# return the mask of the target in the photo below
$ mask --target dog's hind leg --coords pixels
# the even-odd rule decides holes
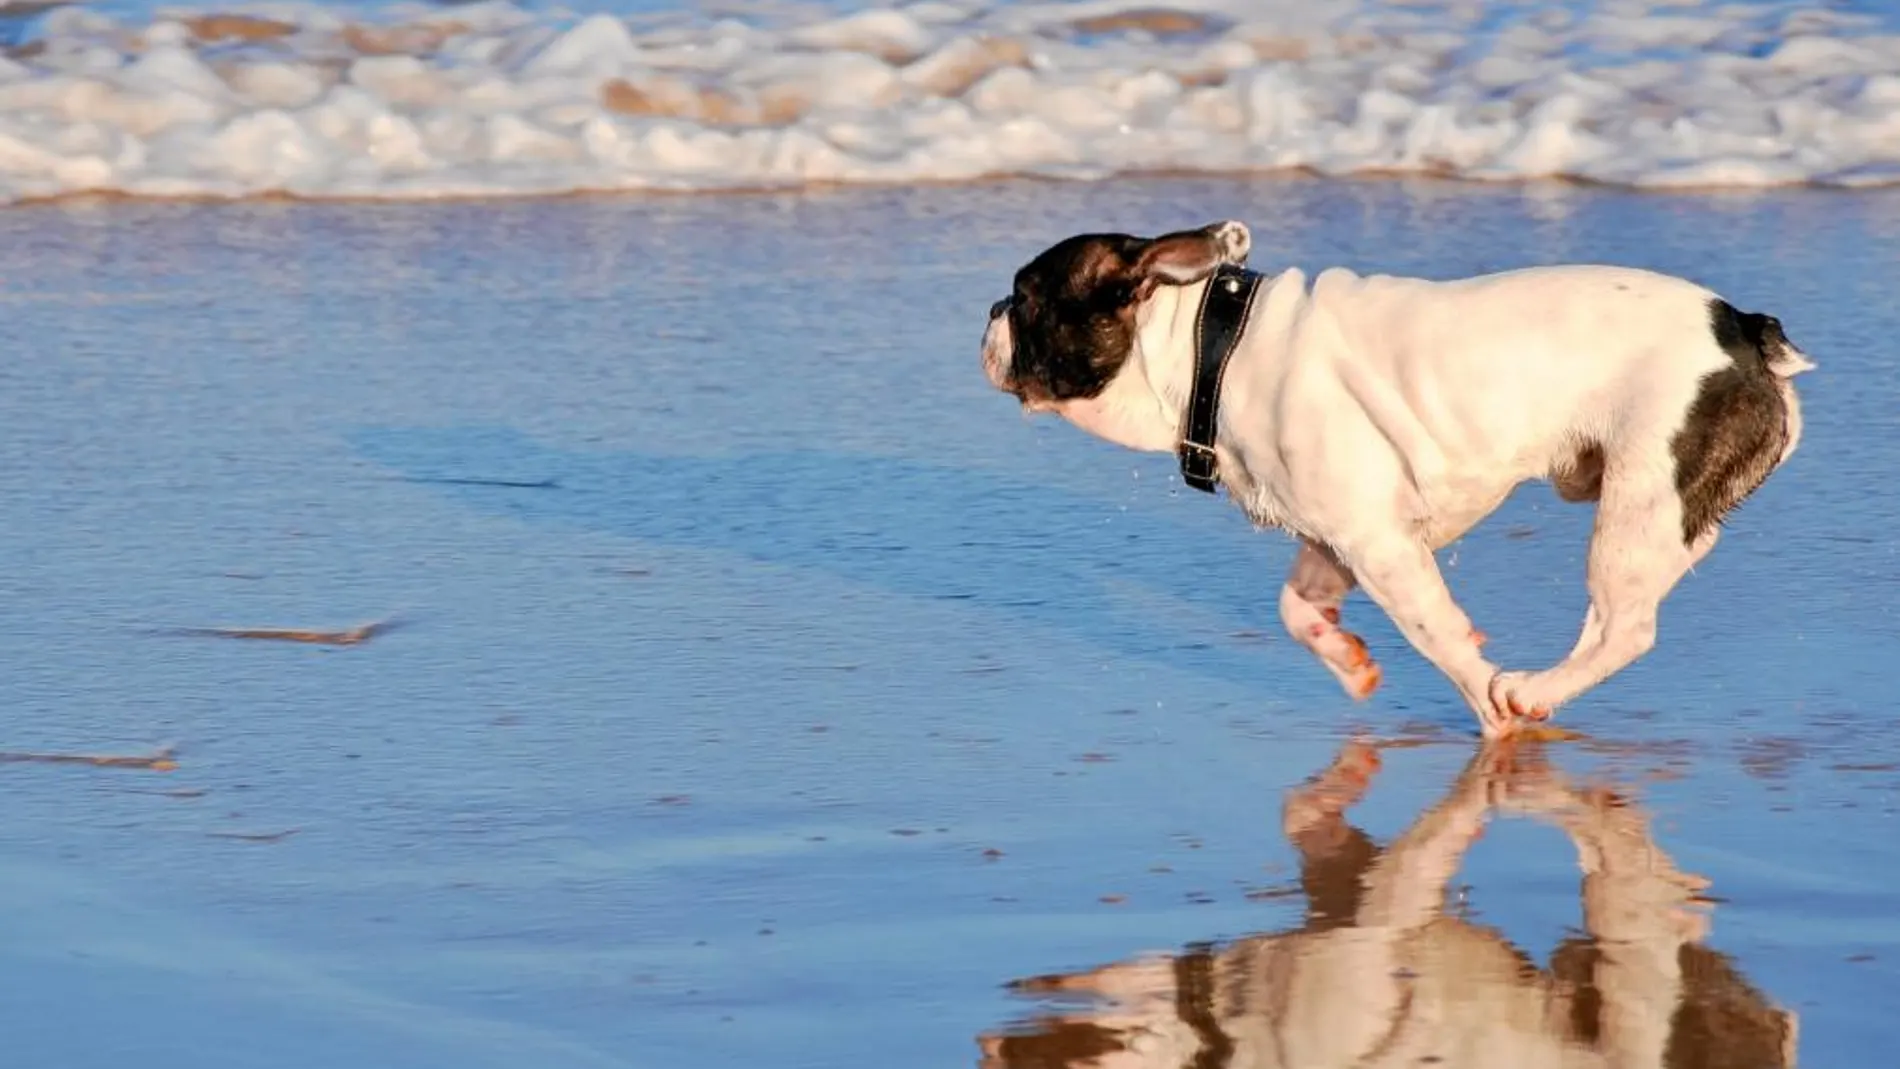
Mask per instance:
[[[1587,607],[1585,619],[1577,641],[1566,658],[1572,660],[1582,657],[1592,651],[1602,640],[1604,632],[1603,614],[1593,600]],[[1690,546],[1688,570],[1692,571],[1714,547],[1719,537],[1720,527],[1710,527],[1706,533]]]
[[[1502,672],[1490,683],[1492,703],[1513,715],[1545,720],[1558,707],[1626,667],[1654,648],[1660,604],[1686,573],[1714,547],[1719,530],[1711,527],[1686,546],[1681,537],[1680,505],[1669,491],[1656,495],[1606,488],[1590,550],[1588,569],[1590,608],[1575,650],[1557,665],[1541,673]]]
[[[1491,701],[1512,713],[1541,717],[1627,666],[1654,647],[1659,605],[1684,575],[1714,548],[1722,520],[1749,496],[1790,456],[1801,435],[1800,409],[1788,379],[1810,366],[1770,317],[1738,313],[1723,302],[1711,304],[1712,334],[1732,362],[1705,375],[1681,418],[1649,437],[1634,440],[1606,470],[1588,565],[1591,608],[1575,650],[1558,665],[1542,673],[1502,672],[1490,685]],[[1675,463],[1656,463],[1660,455]]]
[[[1382,672],[1359,637],[1339,626],[1341,604],[1356,584],[1355,576],[1326,548],[1309,540],[1303,540],[1280,594],[1281,619],[1289,634],[1318,658],[1353,699],[1362,700],[1370,696],[1380,683]]]

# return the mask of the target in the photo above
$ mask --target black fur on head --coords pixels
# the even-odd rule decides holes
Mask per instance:
[[[1121,370],[1132,352],[1136,329],[1136,311],[1161,283],[1184,285],[1203,280],[1224,262],[1244,262],[1248,241],[1245,228],[1230,222],[1148,238],[1118,233],[1083,234],[1064,239],[1042,252],[1016,273],[1012,295],[991,307],[991,319],[1006,315],[1013,345],[1004,387],[1025,402],[1067,401],[1098,396]]]

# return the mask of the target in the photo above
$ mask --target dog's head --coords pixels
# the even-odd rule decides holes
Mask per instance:
[[[1244,265],[1251,246],[1250,233],[1243,223],[1228,221],[1151,238],[1114,233],[1083,234],[1067,238],[1042,252],[1016,273],[1012,295],[992,305],[983,342],[983,360],[989,381],[1033,410],[1058,410],[1063,403],[1096,398],[1118,377],[1134,351],[1141,309],[1160,285],[1187,285],[1207,279],[1222,264]]]

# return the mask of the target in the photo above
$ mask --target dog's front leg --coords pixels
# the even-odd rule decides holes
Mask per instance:
[[[1517,720],[1491,701],[1488,686],[1497,669],[1481,654],[1482,637],[1451,595],[1429,547],[1395,532],[1337,547],[1341,563],[1350,570],[1369,597],[1388,614],[1414,648],[1453,682],[1479,719],[1483,734],[1489,739],[1511,734]]]
[[[1382,763],[1376,748],[1356,739],[1343,745],[1333,764],[1284,796],[1282,808],[1282,831],[1299,854],[1299,879],[1307,900],[1306,922],[1311,930],[1351,924],[1358,913],[1366,869],[1377,857],[1380,850],[1367,834],[1347,821],[1346,811],[1361,800]]]
[[[1355,579],[1330,550],[1310,540],[1303,540],[1281,591],[1280,614],[1288,633],[1322,662],[1354,700],[1369,698],[1381,681],[1381,671],[1358,636],[1339,627],[1341,605],[1355,584]]]

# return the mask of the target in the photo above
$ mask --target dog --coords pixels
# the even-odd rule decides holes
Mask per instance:
[[[1256,525],[1289,531],[1300,543],[1279,597],[1283,624],[1358,699],[1369,697],[1382,678],[1363,641],[1339,625],[1341,603],[1355,586],[1387,613],[1412,646],[1456,686],[1487,739],[1511,734],[1527,720],[1541,720],[1654,648],[1659,603],[1714,546],[1724,519],[1794,453],[1803,430],[1794,377],[1815,367],[1772,316],[1742,311],[1695,282],[1646,270],[1602,265],[1537,266],[1445,282],[1329,268],[1310,278],[1294,266],[1267,277],[1244,268],[1253,242],[1245,223],[1226,221],[1152,237],[1086,232],[1054,243],[1016,272],[1011,295],[991,305],[981,347],[987,379],[1030,412],[1053,412],[1086,432],[1133,450],[1177,452],[1189,482],[1210,492],[1217,482]],[[1590,604],[1573,651],[1543,672],[1503,671],[1482,653],[1484,638],[1450,594],[1433,556],[1496,509],[1520,483],[1547,479],[1565,501],[1597,505],[1586,574]]]
[[[1352,824],[1346,813],[1366,794],[1381,762],[1377,749],[1357,742],[1283,802],[1282,830],[1296,854],[1306,916],[1295,927],[1014,982],[1014,991],[1054,1005],[1028,1022],[979,1034],[980,1069],[1160,1069],[1439,1065],[1459,1069],[1617,1069],[1710,1066],[1780,1069],[1798,1064],[1800,1017],[1761,991],[1727,955],[1708,945],[1713,909],[1706,878],[1680,869],[1652,834],[1652,815],[1629,793],[1572,782],[1533,745],[1514,739],[1481,748],[1444,796],[1383,845]],[[1565,834],[1580,870],[1580,931],[1561,939],[1543,963],[1462,907],[1455,877],[1488,822],[1501,817],[1528,818]]]

